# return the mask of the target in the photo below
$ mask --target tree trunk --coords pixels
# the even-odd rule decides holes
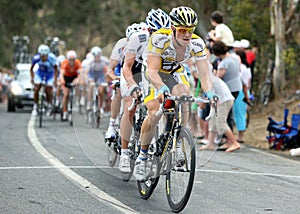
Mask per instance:
[[[274,18],[275,26],[274,24],[275,30],[275,67],[273,75],[273,85],[275,98],[277,98],[281,95],[282,95],[286,82],[285,71],[285,64],[283,58],[283,54],[285,50],[286,46],[285,37],[285,20],[283,12],[283,0],[274,0],[273,3]]]

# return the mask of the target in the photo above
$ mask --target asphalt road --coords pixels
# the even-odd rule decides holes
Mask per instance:
[[[75,115],[73,127],[65,122],[55,121],[51,118],[46,117],[44,127],[39,128],[37,119],[31,117],[29,110],[19,110],[14,113],[6,113],[6,105],[0,103],[0,213],[125,213],[170,213],[164,187],[165,176],[161,176],[159,183],[152,196],[147,200],[139,198],[134,178],[128,182],[122,181],[118,168],[110,168],[107,163],[105,147],[101,131],[91,128],[82,115]],[[182,213],[195,214],[201,213],[206,214],[214,213],[218,214],[281,213],[300,213],[300,162],[298,158],[294,160],[242,145],[241,150],[229,154],[220,151],[203,153],[197,150],[197,163],[195,181],[191,197],[187,206]],[[106,128],[104,123],[101,128]]]

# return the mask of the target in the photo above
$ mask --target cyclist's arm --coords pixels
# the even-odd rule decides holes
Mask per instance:
[[[128,52],[125,54],[125,58],[123,68],[123,73],[125,80],[126,80],[130,87],[137,84],[134,80],[133,77],[132,72],[132,68],[135,61],[136,54]]]
[[[60,81],[62,84],[66,84],[65,83],[64,77],[66,69],[65,67],[65,63],[63,62],[60,69]]]
[[[208,63],[209,63],[206,59],[202,59],[200,60],[196,60],[196,64],[198,72],[198,76],[201,81],[201,87],[205,92],[213,90],[212,89],[212,82],[209,73],[209,68]]]
[[[118,64],[119,62],[118,60],[114,59],[110,59],[108,67],[108,71],[106,75],[108,79],[109,78],[111,80],[113,80],[117,78],[117,77],[114,72],[114,70]]]
[[[153,85],[155,88],[159,89],[163,86],[165,85],[161,79],[161,78],[158,73],[159,70],[161,65],[161,59],[160,55],[152,53],[149,53],[147,57],[147,68],[148,76],[150,81]]]
[[[58,70],[57,65],[54,65],[54,78],[55,84],[57,82],[58,72]]]
[[[30,74],[32,83],[33,82],[34,76],[33,67],[34,69],[35,64],[32,64],[30,68]]]

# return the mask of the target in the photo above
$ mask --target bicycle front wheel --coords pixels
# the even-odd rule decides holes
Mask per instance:
[[[158,183],[160,176],[159,171],[160,173],[160,165],[159,158],[156,156],[154,155],[150,158],[149,159],[147,164],[150,165],[149,168],[151,173],[148,175],[146,180],[142,181],[137,181],[137,185],[139,194],[141,198],[147,200],[152,194]]]
[[[170,153],[167,161],[168,161],[166,177],[166,191],[168,202],[170,207],[173,212],[178,212],[182,211],[185,207],[189,199],[193,186],[195,172],[195,168],[196,158],[194,141],[191,133],[188,129],[183,127],[180,131],[179,137],[177,139],[177,145],[178,147],[174,153]]]

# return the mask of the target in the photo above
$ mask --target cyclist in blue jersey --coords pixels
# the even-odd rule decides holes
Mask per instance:
[[[46,89],[46,94],[47,98],[48,106],[51,111],[52,107],[52,89],[54,83],[56,85],[58,71],[56,63],[56,56],[52,53],[50,52],[50,48],[46,45],[45,44],[41,44],[38,48],[38,52],[32,59],[32,64],[30,69],[31,77],[31,81],[33,85],[34,83],[34,104],[32,113],[33,117],[37,115],[37,110],[38,94],[42,84],[44,80],[45,81]],[[33,71],[35,66],[37,66],[37,70],[35,72]]]

